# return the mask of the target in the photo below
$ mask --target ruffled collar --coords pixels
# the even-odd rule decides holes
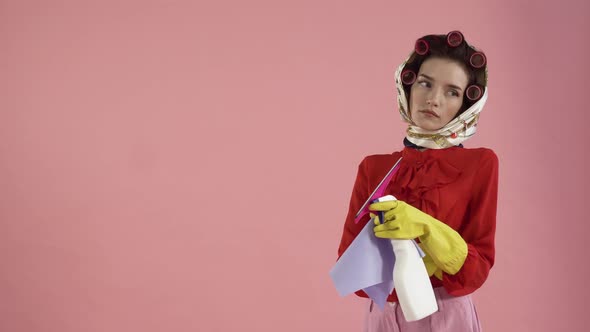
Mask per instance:
[[[447,149],[437,150],[426,150],[422,152],[413,147],[406,147],[402,152],[403,159],[396,176],[392,182],[393,190],[398,195],[397,197],[404,200],[408,203],[425,212],[434,216],[438,210],[440,198],[438,189],[456,180],[460,176],[461,171],[447,161],[448,153]]]

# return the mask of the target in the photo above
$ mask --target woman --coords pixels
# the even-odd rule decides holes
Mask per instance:
[[[369,301],[364,331],[481,331],[480,324],[470,294],[483,285],[494,262],[494,245],[498,176],[498,158],[492,150],[484,148],[467,149],[460,144],[475,133],[479,115],[487,98],[487,67],[485,55],[467,43],[460,31],[453,31],[445,35],[430,35],[419,38],[410,57],[395,71],[399,109],[403,120],[409,124],[402,151],[389,154],[368,156],[360,163],[339,248],[340,257],[369,219],[369,215],[355,225],[355,214],[397,160],[403,157],[397,172],[384,193],[394,195],[399,200],[371,204],[370,211],[384,211],[384,221],[374,218],[376,237],[391,239],[416,239],[426,254],[424,259],[437,300],[439,311],[416,322],[406,322],[397,301],[395,289],[388,298],[388,304],[383,311]],[[364,292],[360,291],[356,295],[367,297]]]

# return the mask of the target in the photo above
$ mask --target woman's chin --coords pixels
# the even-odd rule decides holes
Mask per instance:
[[[422,124],[418,123],[417,126],[424,130],[431,131],[436,131],[442,128],[442,126],[435,125],[431,124]]]

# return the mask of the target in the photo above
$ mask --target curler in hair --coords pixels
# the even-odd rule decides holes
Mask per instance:
[[[416,79],[416,74],[411,70],[404,70],[401,75],[401,79],[403,84],[408,85],[410,85],[414,83]]]
[[[454,31],[448,32],[446,40],[448,45],[452,47],[456,47],[460,45],[463,42],[464,38],[461,32],[456,30]]]
[[[474,101],[479,99],[482,95],[482,89],[477,85],[470,85],[466,90],[466,97],[470,100]]]
[[[482,68],[486,63],[486,59],[485,55],[481,52],[475,52],[470,56],[470,60],[469,61],[472,67],[478,69],[478,68]]]
[[[420,39],[416,41],[415,46],[415,52],[419,55],[425,55],[429,50],[429,46],[427,42],[423,39]]]

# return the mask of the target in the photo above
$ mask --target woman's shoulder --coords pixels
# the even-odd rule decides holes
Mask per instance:
[[[498,157],[494,150],[485,147],[471,148],[454,148],[421,152],[417,150],[407,148],[401,151],[383,154],[376,154],[366,155],[362,160],[359,166],[370,168],[390,167],[402,157],[409,160],[428,158],[441,159],[458,166],[469,166],[487,164],[497,168],[498,162]]]
[[[375,154],[367,155],[362,159],[361,164],[377,164],[388,163],[392,161],[395,163],[401,156],[402,158],[402,152],[400,151],[396,151],[396,152],[385,154]]]
[[[494,150],[488,148],[480,147],[478,148],[470,148],[454,149],[456,150],[453,155],[448,156],[447,162],[453,165],[464,172],[471,172],[482,175],[483,174],[489,174],[490,176],[498,171],[499,165],[498,157]]]
[[[361,161],[359,165],[359,170],[364,173],[376,176],[380,176],[388,172],[391,168],[399,159],[403,154],[399,151],[391,153],[385,154],[373,154],[364,156]]]
[[[498,157],[494,150],[488,148],[482,147],[477,148],[468,148],[456,149],[460,152],[461,157],[470,159],[472,161],[486,162],[490,162],[494,164],[498,164]]]

